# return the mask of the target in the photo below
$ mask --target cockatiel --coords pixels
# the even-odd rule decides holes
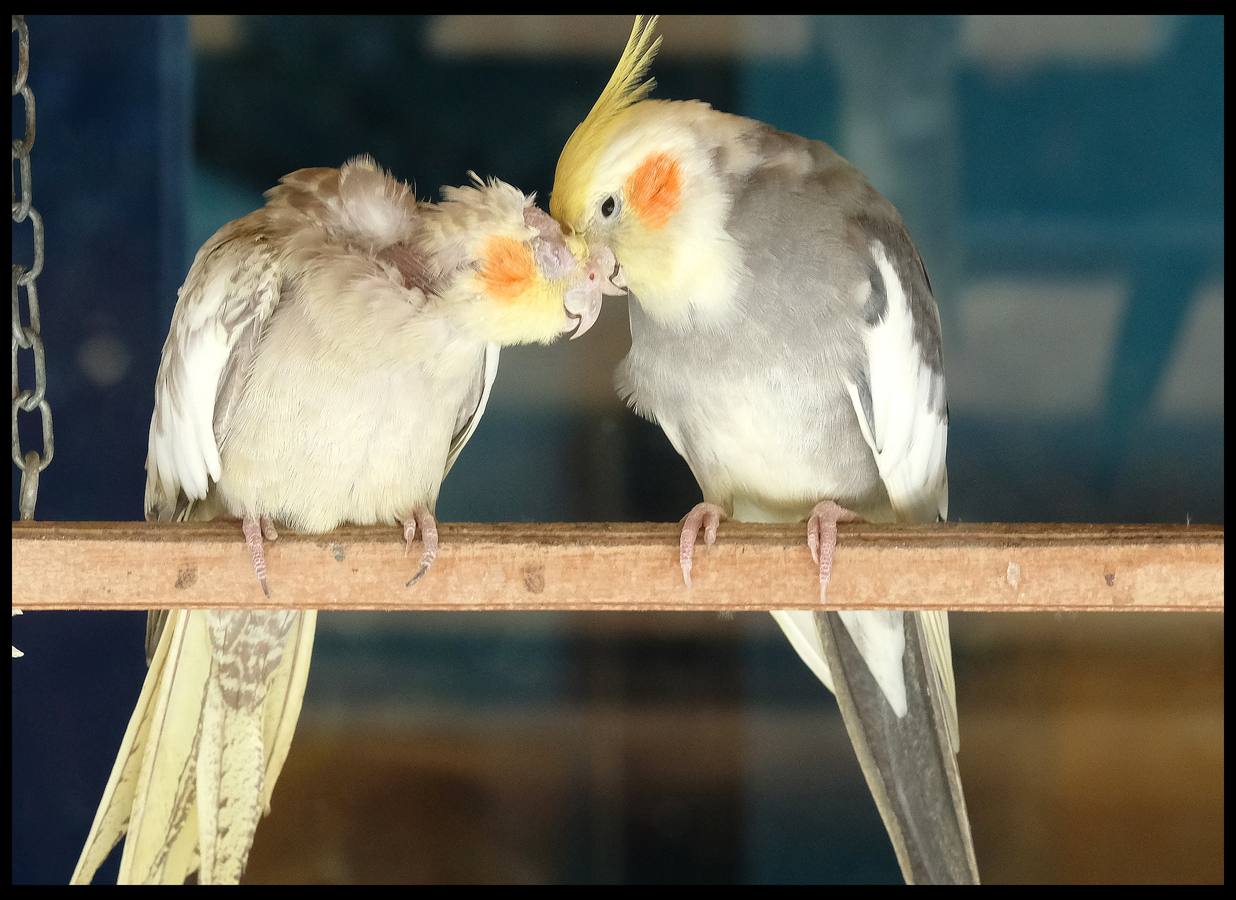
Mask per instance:
[[[654,82],[643,79],[660,43],[651,22],[640,17],[616,70],[593,108],[569,138],[557,164],[550,212],[573,233],[617,256],[612,282],[629,287],[632,348],[617,372],[617,386],[636,411],[660,424],[702,488],[704,500],[684,518],[679,558],[687,585],[698,531],[712,544],[723,516],[755,522],[807,522],[807,544],[819,567],[820,601],[825,599],[839,520],[935,522],[947,514],[945,452],[948,422],[938,313],[925,270],[897,210],[828,145],[713,109],[705,103],[646,100]],[[973,882],[978,876],[956,758],[958,726],[946,612],[825,612],[818,609],[772,613],[802,659],[834,693],[907,882]]]
[[[583,258],[583,247],[519,190],[496,180],[443,190],[443,203],[418,203],[410,189],[363,156],[341,167],[298,170],[268,192],[266,206],[221,228],[199,251],[182,288],[161,359],[147,457],[146,516],[153,521],[239,518],[255,569],[254,607],[269,596],[262,539],[276,540],[274,524],[314,534],[345,524],[402,523],[406,546],[419,533],[425,547],[413,582],[428,569],[438,549],[434,510],[441,482],[477,426],[496,374],[500,345],[550,341],[564,332],[585,333],[599,313],[603,276]],[[72,881],[86,883],[126,831],[120,882],[182,882],[196,869],[202,882],[237,882],[290,745],[304,692],[317,613],[256,609],[239,611],[175,611],[150,631],[150,669]]]

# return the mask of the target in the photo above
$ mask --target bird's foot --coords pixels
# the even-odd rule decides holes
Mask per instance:
[[[813,559],[819,566],[820,594],[820,604],[826,603],[827,594],[837,539],[837,523],[842,522],[851,522],[862,521],[858,515],[831,500],[826,500],[817,504],[812,510],[807,523],[807,543]]]
[[[425,511],[415,511],[411,517],[403,522],[404,530],[405,554],[406,558],[419,527],[424,548],[417,572],[407,583],[406,588],[418,582],[426,573],[438,554],[438,536],[436,520],[432,513]]]
[[[695,505],[682,520],[682,528],[680,538],[680,555],[679,560],[684,582],[688,588],[692,585],[691,572],[695,547],[701,527],[703,528],[705,545],[714,545],[720,521],[727,517],[725,511],[717,504],[702,502]]]
[[[264,593],[267,598],[271,597],[271,592],[266,578],[267,570],[263,545],[263,537],[272,542],[278,540],[278,535],[269,516],[263,515],[259,517],[248,515],[242,518],[242,529],[250,554],[254,570]]]

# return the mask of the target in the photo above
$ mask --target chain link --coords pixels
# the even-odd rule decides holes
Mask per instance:
[[[27,80],[29,69],[29,43],[28,30],[24,17],[13,15],[12,31],[18,34],[18,55],[12,82],[12,97],[21,97],[24,115],[24,134],[12,140],[12,162],[17,168],[17,178],[11,174],[12,219],[15,226],[31,221],[34,262],[28,267],[14,262],[12,268],[12,459],[22,473],[19,501],[20,516],[24,520],[33,518],[38,491],[39,475],[51,463],[54,453],[54,438],[51,410],[46,397],[46,367],[36,280],[44,268],[44,231],[42,217],[33,206],[30,155],[35,139],[35,100]],[[29,413],[37,409],[41,418],[43,452],[22,449],[19,434],[19,411]],[[19,388],[19,349],[32,350],[35,384],[33,388]],[[25,291],[28,321],[23,324],[21,295]]]

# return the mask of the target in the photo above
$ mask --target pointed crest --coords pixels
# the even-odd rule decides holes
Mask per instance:
[[[661,45],[661,36],[653,37],[659,16],[637,16],[621,57],[608,82],[586,118],[576,128],[564,147],[556,168],[554,189],[550,201],[552,214],[561,221],[571,222],[580,216],[585,201],[584,191],[603,147],[607,131],[621,113],[647,96],[655,86],[655,78],[644,79]]]

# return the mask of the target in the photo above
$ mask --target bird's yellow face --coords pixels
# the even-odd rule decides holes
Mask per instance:
[[[570,234],[581,236],[591,247],[611,250],[619,264],[611,279],[614,286],[631,288],[648,314],[667,322],[682,321],[690,307],[702,310],[724,304],[733,294],[741,258],[725,228],[732,201],[712,164],[710,145],[702,137],[715,114],[705,103],[645,100],[654,83],[643,79],[660,43],[652,38],[655,21],[638,17],[621,60],[592,110],[567,141],[558,161],[550,206],[552,214]]]
[[[607,271],[605,257],[590,257],[584,240],[566,234],[552,218],[535,206],[526,207],[523,214],[526,227],[533,233],[520,239],[507,233],[490,234],[481,243],[473,282],[482,301],[483,318],[480,325],[497,343],[508,344],[535,342],[547,343],[567,332],[573,339],[581,336],[597,321],[612,264]]]
[[[551,213],[570,234],[582,236],[588,243],[612,252],[635,251],[672,218],[680,202],[682,185],[680,167],[671,153],[650,152],[621,138],[630,136],[629,120],[633,108],[650,92],[655,82],[644,78],[660,45],[660,38],[654,39],[656,19],[637,16],[630,37],[613,74],[585,120],[575,129],[559,157],[551,200]],[[619,275],[613,284],[624,286]]]
[[[534,205],[534,198],[494,179],[486,183],[476,180],[476,186],[444,189],[444,200],[427,220],[448,285],[441,291],[456,316],[478,337],[504,345],[539,342],[546,343],[565,333],[579,338],[596,321],[613,262],[604,252],[590,256],[582,238],[567,235],[558,223]]]
[[[688,186],[698,181],[699,159],[693,154],[692,137],[666,114],[668,104],[646,101],[623,110],[608,123],[602,133],[589,136],[599,146],[587,159],[569,147],[560,158],[550,210],[571,234],[579,235],[592,247],[606,247],[614,253],[619,267],[612,275],[614,285],[621,287],[629,286],[644,300],[656,297],[659,285],[677,284],[690,261],[695,213],[687,198]]]

